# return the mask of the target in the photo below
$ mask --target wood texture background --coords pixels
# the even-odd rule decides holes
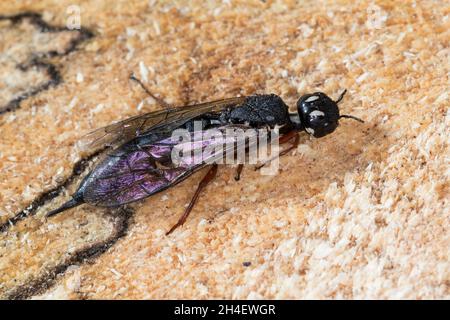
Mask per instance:
[[[21,101],[17,109],[0,114],[0,292],[1,298],[138,298],[230,298],[234,299],[283,298],[411,298],[415,299],[450,298],[449,106],[450,7],[443,1],[298,1],[175,1],[80,1],[82,27],[93,34],[82,38],[73,50],[65,52],[78,32],[44,32],[30,22],[1,21],[0,108],[33,86],[50,80],[45,68],[18,69],[16,65],[38,59],[52,65],[61,77],[61,81]],[[334,134],[317,140],[302,134],[299,149],[280,160],[281,173],[271,178],[246,167],[239,182],[233,181],[234,168],[222,167],[215,182],[207,189],[185,225],[168,237],[163,234],[180,216],[203,172],[166,192],[123,209],[111,210],[82,206],[46,221],[44,214],[64,201],[96,159],[80,153],[74,144],[83,135],[96,128],[139,113],[160,108],[127,78],[132,71],[147,81],[147,85],[173,105],[183,105],[226,97],[259,93],[278,93],[292,108],[300,95],[319,90],[335,98],[345,87],[349,91],[340,108],[367,121],[364,125],[344,120]],[[14,15],[24,12],[37,12],[48,25],[64,27],[68,19],[67,8],[77,1],[1,1],[0,15]]]

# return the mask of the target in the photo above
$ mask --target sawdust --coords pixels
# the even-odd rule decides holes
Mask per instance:
[[[349,91],[340,108],[365,120],[364,125],[344,120],[334,134],[318,140],[302,135],[299,149],[281,159],[279,174],[270,178],[246,168],[239,183],[233,180],[234,168],[222,167],[215,182],[207,189],[185,225],[167,238],[164,234],[178,218],[203,172],[174,188],[134,205],[135,212],[127,233],[106,252],[61,273],[51,286],[28,289],[37,298],[138,298],[224,298],[241,299],[276,298],[340,298],[415,299],[450,298],[449,165],[449,79],[450,7],[442,2],[368,1],[353,2],[283,1],[225,1],[206,4],[202,1],[177,1],[172,5],[151,1],[87,1],[82,3],[82,26],[94,31],[96,36],[73,53],[55,60],[65,82],[22,102],[20,109],[0,117],[0,219],[3,224],[42,193],[56,186],[69,175],[74,163],[82,157],[74,143],[85,133],[116,120],[160,108],[127,78],[133,71],[167,102],[177,105],[257,93],[277,93],[292,107],[301,94],[320,90],[335,98],[345,87]],[[0,235],[0,296],[7,297],[64,261],[72,252],[106,239],[114,233],[110,217],[100,209],[84,206],[47,221],[42,216],[63,201],[75,186],[74,182],[68,190]],[[17,1],[0,4],[2,15],[31,10],[44,13],[51,23],[63,25],[70,1],[42,2]]]

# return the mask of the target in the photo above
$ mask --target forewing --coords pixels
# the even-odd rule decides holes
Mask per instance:
[[[165,189],[175,183],[178,179],[182,179],[184,175],[191,173],[196,168],[193,166],[188,167],[176,166],[164,166],[170,158],[171,152],[176,142],[172,143],[169,138],[164,140],[145,146],[128,153],[113,153],[107,156],[105,160],[97,167],[88,179],[83,193],[83,197],[86,202],[94,205],[111,207],[139,200]]]
[[[137,150],[118,156],[111,154],[95,170],[88,179],[82,196],[85,202],[100,206],[117,206],[142,199],[165,189],[183,180],[196,171],[215,160],[219,158],[227,152],[233,152],[235,138],[216,139],[218,137],[198,138],[197,132],[190,133],[192,142],[179,144],[179,140],[171,137],[147,145],[143,145]],[[184,156],[177,162],[173,162],[172,155],[175,147],[178,151],[183,148]],[[217,148],[218,152],[207,152],[202,158],[198,158],[197,154],[208,150],[214,150],[220,144],[224,148]],[[218,132],[223,132],[225,128],[220,128]]]
[[[206,113],[217,113],[229,108],[237,107],[245,101],[246,97],[238,97],[234,98],[220,100],[178,108],[167,109],[151,112],[129,118],[96,130],[83,137],[79,142],[79,147],[83,150],[95,150],[109,146],[117,146],[125,143],[145,133],[155,130],[159,130],[169,132],[173,130],[192,119]]]

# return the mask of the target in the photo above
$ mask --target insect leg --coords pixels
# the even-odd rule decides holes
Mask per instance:
[[[295,134],[294,139],[291,145],[287,148],[281,152],[280,152],[279,156],[282,156],[288,153],[292,150],[298,147],[300,139],[300,136],[297,134]]]
[[[135,77],[133,73],[130,77],[130,79],[137,82],[146,93],[150,96],[159,104],[163,107],[167,109],[173,109],[173,107],[162,99],[153,94],[148,88],[146,88],[142,81]]]
[[[166,234],[167,235],[171,234],[175,229],[184,224],[184,223],[189,215],[195,204],[202,190],[213,180],[216,175],[217,171],[217,164],[213,164],[212,166],[200,182],[194,194],[194,195],[184,213],[178,221]]]
[[[299,135],[297,131],[293,130],[282,136],[279,140],[279,144],[284,144],[288,142],[292,139],[294,139],[292,144],[287,148],[279,153],[276,157],[280,157],[288,153],[292,150],[296,148],[298,146],[300,139]],[[255,171],[260,169],[273,160],[273,158],[255,167]]]
[[[234,179],[237,181],[241,180],[240,179],[240,176],[244,165],[242,164],[238,164],[238,166],[237,166]]]

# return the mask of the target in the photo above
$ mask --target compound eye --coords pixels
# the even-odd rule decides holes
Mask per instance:
[[[310,115],[311,118],[321,118],[325,116],[325,113],[319,110],[315,110],[311,112]]]
[[[309,113],[309,122],[314,126],[324,126],[324,123],[328,122],[326,118],[325,117],[325,113],[322,111],[318,110],[314,110]]]

